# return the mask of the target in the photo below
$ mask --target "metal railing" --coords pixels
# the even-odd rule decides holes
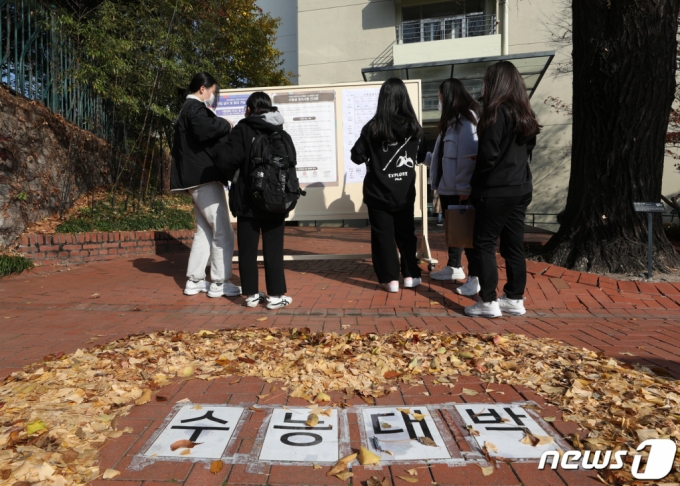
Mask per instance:
[[[52,111],[61,115],[68,121],[101,137],[110,141],[113,134],[113,125],[108,104],[98,96],[86,85],[76,80],[74,74],[77,61],[77,47],[73,40],[60,33],[57,27],[57,12],[53,9],[47,9],[37,0],[0,0],[0,82],[15,93],[29,99],[41,102]]]
[[[424,19],[404,22],[396,27],[397,44],[402,44],[481,36],[496,34],[497,30],[496,14],[486,15],[479,13],[473,13],[458,16]]]

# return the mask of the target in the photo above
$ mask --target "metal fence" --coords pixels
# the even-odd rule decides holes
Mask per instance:
[[[397,44],[402,44],[422,42],[489,35],[496,34],[497,30],[496,14],[486,15],[480,12],[452,17],[432,18],[404,22],[396,27]]]
[[[90,88],[75,79],[74,74],[78,59],[76,42],[57,30],[57,14],[54,8],[46,8],[38,0],[0,0],[0,82],[14,92],[31,100],[39,101],[54,112],[62,115],[65,119],[82,128],[88,130],[111,142],[113,133],[113,122],[110,115],[111,110],[107,103],[92,92]]]

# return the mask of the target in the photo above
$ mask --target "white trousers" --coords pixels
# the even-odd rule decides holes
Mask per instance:
[[[196,222],[196,230],[188,263],[187,278],[198,282],[206,277],[206,266],[210,260],[210,274],[212,282],[221,283],[232,278],[232,260],[234,249],[234,233],[231,223],[224,186],[219,182],[212,182],[187,190],[194,200],[194,211]]]

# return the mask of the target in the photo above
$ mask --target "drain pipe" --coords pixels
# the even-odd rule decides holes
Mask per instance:
[[[509,11],[508,0],[499,0],[500,11],[501,17],[501,55],[509,55]]]

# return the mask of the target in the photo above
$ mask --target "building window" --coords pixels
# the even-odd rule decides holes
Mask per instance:
[[[450,1],[402,8],[402,23],[397,28],[397,43],[407,43],[424,42],[496,34],[496,13],[484,14],[484,0],[468,0],[466,1]]]

